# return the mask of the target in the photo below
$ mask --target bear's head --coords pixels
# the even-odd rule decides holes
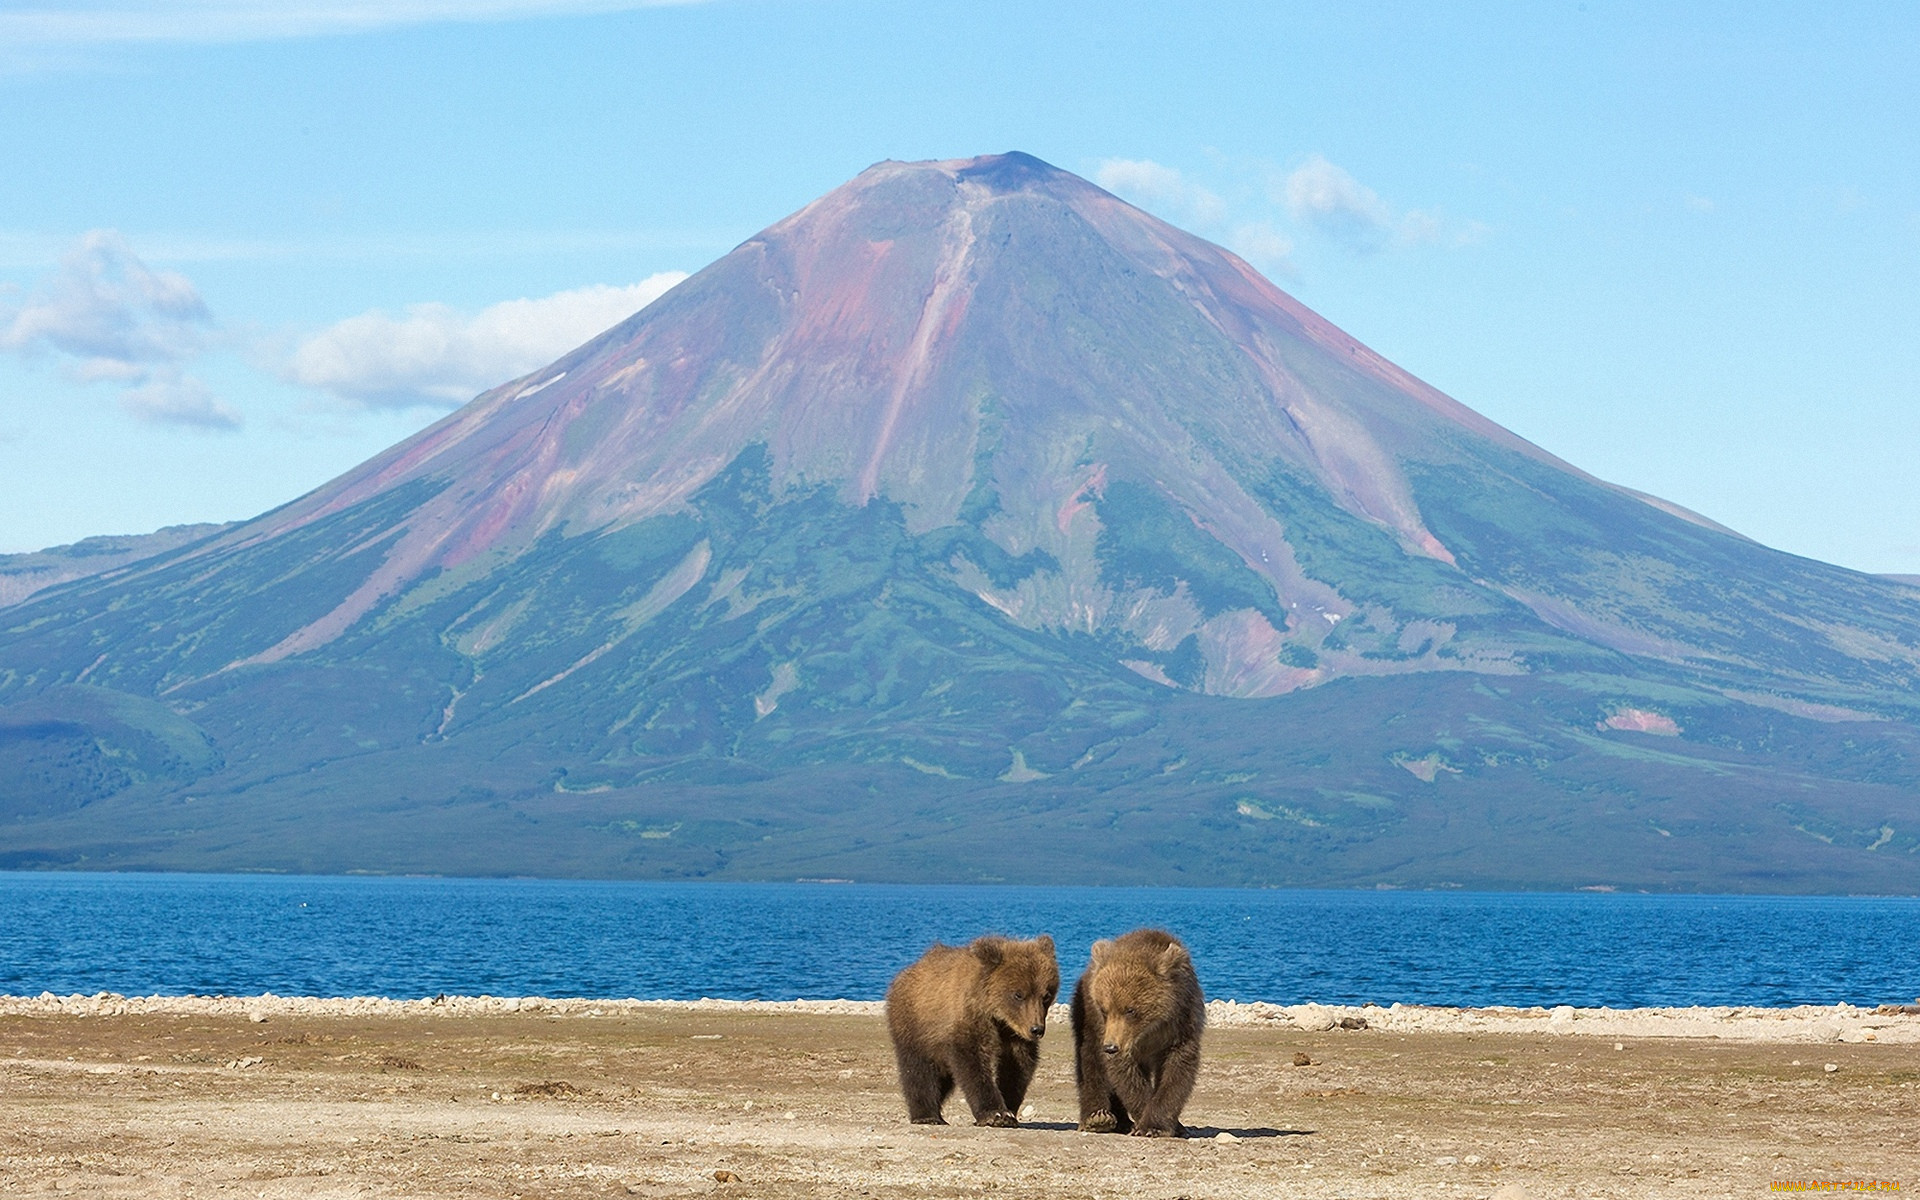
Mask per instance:
[[[1023,941],[993,937],[979,938],[969,947],[985,966],[986,1009],[994,1021],[1021,1039],[1035,1041],[1044,1036],[1047,1013],[1059,989],[1060,978],[1053,940],[1044,934],[1037,938]]]
[[[1105,940],[1093,944],[1087,996],[1103,1018],[1104,1040],[1102,1047],[1105,1054],[1134,1056],[1155,1051],[1174,1035],[1186,997],[1191,991],[1192,962],[1184,946],[1172,941],[1153,953],[1141,953]]]

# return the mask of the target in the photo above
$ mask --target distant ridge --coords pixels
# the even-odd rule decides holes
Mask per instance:
[[[1774,552],[1675,505],[1594,479],[1416,379],[1301,305],[1238,258],[1027,154],[941,162],[883,163],[753,237],[619,326],[274,512],[0,612],[0,777],[23,780],[0,804],[11,835],[0,864],[722,877],[1920,891],[1920,600],[1908,585]]]
[[[39,591],[63,583],[99,575],[206,538],[232,527],[228,524],[205,523],[168,526],[149,534],[91,537],[75,543],[27,553],[0,555],[0,609],[20,602]]]

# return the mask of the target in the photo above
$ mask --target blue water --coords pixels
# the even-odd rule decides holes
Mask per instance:
[[[880,998],[891,975],[936,939],[958,942],[987,931],[1053,934],[1069,988],[1095,939],[1149,923],[1173,930],[1190,944],[1208,996],[1238,1000],[1600,1006],[1913,1002],[1920,994],[1920,899],[770,884],[728,884],[250,876],[0,873],[0,993],[244,994],[433,996],[438,993],[663,998]]]

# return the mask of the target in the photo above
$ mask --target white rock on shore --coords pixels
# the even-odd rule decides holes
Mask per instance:
[[[1401,1004],[1355,1007],[1308,1004],[1289,1006],[1216,1000],[1208,1005],[1208,1023],[1218,1026],[1275,1025],[1309,1031],[1340,1029],[1343,1020],[1363,1020],[1368,1031],[1390,1031],[1546,1033],[1561,1036],[1584,1036],[1607,1039],[1665,1037],[1791,1042],[1920,1042],[1920,1014],[1879,1011],[1845,1004],[1783,1008],[1713,1006],[1631,1009],[1514,1007],[1456,1008]]]
[[[1457,1008],[1405,1004],[1348,1006],[1214,1000],[1207,1005],[1207,1022],[1214,1027],[1268,1028],[1315,1032],[1448,1032],[1535,1033],[1602,1038],[1706,1038],[1770,1042],[1920,1042],[1920,1013],[1867,1009],[1846,1004],[1784,1008],[1740,1007],[1638,1008],[1509,1007]],[[843,1000],[750,1001],[703,999],[693,1001],[527,997],[449,996],[410,1000],[383,997],[179,996],[126,996],[104,992],[88,995],[0,996],[0,1016],[82,1017],[177,1014],[233,1015],[260,1022],[302,1016],[468,1016],[495,1013],[538,1013],[558,1018],[588,1018],[668,1009],[740,1014],[793,1013],[879,1017],[882,1002]],[[1063,1025],[1068,1019],[1066,1005],[1056,1005],[1050,1017]]]

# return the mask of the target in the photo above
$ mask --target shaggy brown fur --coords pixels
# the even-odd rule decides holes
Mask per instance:
[[[961,948],[937,944],[895,978],[886,996],[886,1014],[910,1121],[919,1124],[945,1124],[940,1108],[957,1083],[978,1125],[1012,1127],[1031,1081],[1048,1010],[1059,988],[1059,972],[1052,938],[1044,935],[1029,942],[984,936]]]
[[[1187,949],[1178,939],[1161,930],[1141,929],[1093,946],[1090,964],[1076,986],[1071,1008],[1082,1131],[1131,1133],[1138,1136],[1186,1136],[1179,1117],[1196,1081],[1205,1015],[1204,998]]]

